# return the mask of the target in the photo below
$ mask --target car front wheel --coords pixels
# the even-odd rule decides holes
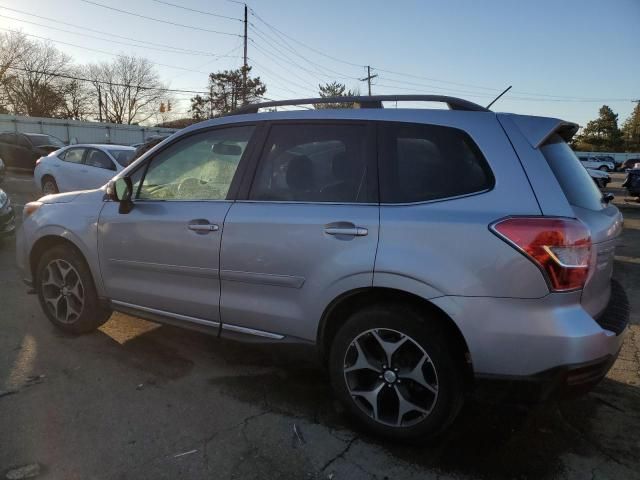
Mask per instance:
[[[79,252],[69,246],[61,245],[52,248],[45,253],[39,261],[36,274],[38,295],[41,306],[49,320],[57,327],[67,332],[77,334],[91,332],[107,321],[112,312],[100,306],[97,294],[90,271],[84,259]]]
[[[453,350],[437,319],[424,318],[409,308],[399,305],[382,305],[370,307],[353,314],[336,335],[330,354],[330,372],[333,386],[339,398],[366,429],[375,434],[398,440],[405,440],[436,435],[442,431],[452,422],[463,403],[463,377],[459,364],[452,355]]]
[[[600,166],[599,169],[600,171],[609,172],[610,170],[608,166],[604,165]]]

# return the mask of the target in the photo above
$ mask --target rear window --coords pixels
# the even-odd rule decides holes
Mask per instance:
[[[600,210],[604,207],[601,200],[602,194],[587,171],[578,160],[575,154],[562,138],[558,135],[554,135],[545,145],[541,147],[541,150],[571,205],[592,210]]]
[[[132,159],[135,152],[135,150],[112,149],[108,149],[109,152],[116,160],[122,167],[128,166]]]
[[[494,178],[487,163],[479,149],[467,133],[455,128],[433,125],[384,123],[381,129],[382,146],[380,158],[380,187],[381,203],[413,203],[465,195],[490,190],[494,184]]]

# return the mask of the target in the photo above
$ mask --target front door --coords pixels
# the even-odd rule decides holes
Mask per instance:
[[[92,189],[99,188],[107,183],[116,173],[116,166],[113,160],[104,152],[94,148],[88,149],[85,159],[81,189]]]
[[[302,123],[275,123],[270,127],[247,198],[234,203],[226,217],[221,254],[221,314],[223,333],[240,332],[275,338],[290,336],[314,341],[322,311],[331,300],[346,291],[371,286],[378,238],[379,210],[376,198],[374,137],[371,125],[351,122],[331,123]]]
[[[254,126],[239,126],[208,130],[180,138],[157,153],[129,174],[134,184],[134,207],[128,214],[118,213],[118,202],[106,202],[99,219],[98,243],[102,276],[108,297],[118,305],[145,310],[157,314],[192,322],[216,325],[219,318],[219,251],[224,219],[232,203],[228,198],[232,181],[254,130]]]

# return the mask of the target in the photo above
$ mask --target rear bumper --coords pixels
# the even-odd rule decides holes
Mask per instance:
[[[464,337],[468,347],[475,376],[487,378],[525,379],[562,369],[571,370],[615,356],[622,346],[629,317],[629,308],[625,292],[617,282],[613,282],[608,306],[598,318],[594,319],[581,304],[581,292],[550,294],[542,298],[534,299],[472,297],[442,297],[431,300],[453,319]]]
[[[540,401],[556,397],[572,396],[588,392],[604,378],[617,359],[629,320],[630,308],[626,293],[621,285],[614,280],[611,287],[611,296],[605,311],[595,319],[590,319],[591,323],[596,323],[602,334],[585,335],[582,339],[569,336],[565,339],[564,352],[557,352],[557,359],[568,354],[586,359],[581,361],[562,363],[526,375],[514,375],[495,373],[476,373],[476,385],[478,393],[482,395],[489,393],[491,397],[522,402]],[[521,345],[522,354],[527,355],[533,352],[527,351],[526,345]],[[595,355],[595,353],[605,351],[603,355]]]

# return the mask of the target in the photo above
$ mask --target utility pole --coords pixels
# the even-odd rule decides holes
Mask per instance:
[[[364,78],[360,79],[360,81],[367,81],[368,87],[368,95],[371,96],[371,81],[374,77],[375,78],[379,76],[377,74],[373,75],[371,75],[371,68],[368,64],[367,69],[367,76]]]
[[[243,105],[246,104],[247,88],[247,71],[248,67],[247,62],[247,45],[248,39],[247,35],[248,23],[248,8],[246,4],[244,4],[244,53],[243,76],[242,95],[242,99]]]
[[[99,122],[102,122],[102,103],[101,88],[99,82],[97,85],[98,94],[99,118]]]

